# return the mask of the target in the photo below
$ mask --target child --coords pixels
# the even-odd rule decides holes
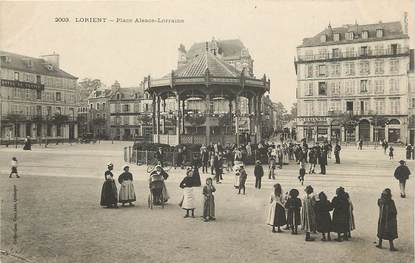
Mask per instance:
[[[303,185],[305,173],[305,164],[304,162],[300,162],[300,165],[299,174],[298,178],[301,183],[301,185]]]
[[[324,192],[320,192],[319,195],[319,201],[316,201],[315,207],[314,208],[316,216],[316,227],[318,232],[322,233],[322,241],[326,241],[326,238],[325,233],[327,233],[327,238],[330,242],[331,241],[330,232],[332,227],[332,223],[331,219],[330,212],[333,209],[331,203],[327,200],[327,196]]]
[[[213,182],[211,177],[210,179],[210,177],[206,179],[206,184],[203,188],[204,204],[203,217],[205,222],[207,222],[211,220],[215,220],[215,205],[214,196],[213,194],[216,190],[212,182]]]
[[[245,185],[247,177],[247,174],[245,170],[244,171],[244,167],[245,166],[241,165],[239,171],[239,185],[238,194],[242,193],[241,192],[242,189],[243,191],[243,195],[245,195]]]
[[[345,193],[347,200],[348,198],[349,206],[349,224],[349,230],[346,237],[351,238],[351,231],[355,229],[355,223],[353,211],[353,204],[350,198],[348,193],[347,192]]]
[[[316,230],[316,222],[314,209],[315,203],[315,198],[313,194],[313,189],[311,185],[310,185],[305,188],[305,190],[306,196],[304,197],[302,207],[302,229],[306,231],[306,234],[305,241],[314,241],[315,239],[311,237],[311,232],[315,232]]]
[[[16,178],[20,178],[19,174],[18,176],[17,167],[17,158],[15,157],[13,157],[11,163],[11,174],[10,172],[9,178],[12,178],[12,175],[15,174],[16,176]]]
[[[389,156],[390,160],[392,160],[394,156],[393,151],[394,153],[394,149],[391,145],[390,147],[389,150]]]
[[[291,227],[292,234],[297,234],[297,226],[301,224],[300,212],[301,204],[301,200],[298,198],[299,192],[297,189],[291,189],[289,193],[289,196],[287,201],[285,205],[285,207],[288,211],[287,212],[287,225],[289,230]]]
[[[389,241],[390,251],[398,251],[394,246],[393,241],[394,239],[398,238],[397,229],[397,212],[395,204],[392,198],[391,189],[387,188],[382,192],[380,200],[378,198],[379,214],[377,235],[379,239],[379,243],[375,246],[378,248],[382,248],[382,240],[384,239]]]
[[[271,225],[272,227],[272,231],[273,233],[282,232],[280,228],[281,226],[286,225],[287,221],[286,221],[284,205],[283,206],[284,199],[283,197],[281,185],[277,183],[277,184],[274,185],[274,191],[271,195],[270,202],[270,204],[268,212],[267,224]],[[278,231],[275,230],[275,227],[277,227]]]

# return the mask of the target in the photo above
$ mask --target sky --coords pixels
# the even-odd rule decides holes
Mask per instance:
[[[355,23],[362,24],[395,21],[403,21],[404,11],[408,12],[409,29],[411,40],[411,48],[415,47],[415,37],[413,23],[414,0],[343,0],[331,1],[327,0],[223,1],[172,1],[146,1],[64,2],[0,2],[0,50],[36,57],[54,52],[60,54],[60,68],[80,78],[100,78],[105,84],[110,85],[116,80],[124,87],[137,86],[144,76],[150,75],[154,78],[161,77],[176,67],[178,55],[177,47],[183,43],[188,50],[193,42],[205,42],[213,38],[221,40],[239,38],[248,49],[254,60],[254,73],[258,78],[266,74],[271,80],[270,98],[274,101],[283,103],[288,110],[296,100],[295,96],[296,80],[294,61],[297,46],[301,44],[303,38],[316,35],[331,23],[332,27]],[[168,24],[152,23],[76,23],[75,18],[101,17],[109,19],[126,18],[162,18],[183,19],[184,23]],[[69,18],[69,22],[55,22],[55,18]]]

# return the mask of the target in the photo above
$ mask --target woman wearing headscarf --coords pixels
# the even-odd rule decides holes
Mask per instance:
[[[314,208],[316,216],[316,227],[318,232],[322,233],[322,241],[326,241],[326,235],[325,235],[327,232],[327,240],[331,240],[330,232],[332,231],[332,223],[331,219],[330,212],[333,209],[331,204],[326,195],[324,192],[320,192],[319,195],[319,199],[315,204]]]
[[[161,165],[157,165],[154,171],[152,171],[150,175],[149,182],[150,189],[153,195],[153,204],[157,205],[161,203],[160,197],[162,192],[163,200],[164,204],[168,201],[169,197],[166,186],[164,181],[168,178],[168,174],[164,171]]]
[[[180,184],[180,188],[184,189],[183,190],[183,196],[182,200],[180,204],[181,208],[185,210],[187,214],[183,217],[188,218],[189,216],[189,212],[191,212],[191,217],[194,218],[195,202],[195,198],[193,190],[193,173],[192,168],[188,168],[186,173],[186,177],[184,178]]]
[[[337,232],[338,237],[337,237],[336,241],[348,240],[348,233],[350,228],[349,224],[350,219],[349,201],[343,187],[339,187],[336,191],[336,196],[332,200],[332,205],[334,209],[333,214],[333,232]],[[343,233],[343,238],[341,237]]]
[[[382,240],[384,239],[389,241],[390,247],[390,251],[398,251],[394,246],[393,241],[394,239],[398,238],[397,227],[397,212],[395,204],[392,198],[391,190],[388,188],[382,192],[380,200],[378,198],[379,214],[377,236],[379,239],[379,243],[375,246],[382,249]]]
[[[302,204],[302,229],[305,230],[306,234],[305,241],[314,241],[315,239],[311,236],[311,232],[315,232],[316,230],[316,221],[314,207],[316,202],[315,197],[313,193],[313,188],[310,184],[304,190],[306,194],[303,199]]]
[[[107,170],[104,174],[105,181],[102,187],[100,205],[109,208],[111,207],[118,208],[117,202],[118,204],[117,188],[114,180],[112,171],[114,167],[112,163],[110,161],[107,165]]]
[[[119,176],[118,181],[121,185],[119,195],[119,201],[124,207],[125,203],[129,203],[130,206],[133,206],[132,202],[136,201],[136,197],[134,189],[133,181],[133,177],[131,173],[129,171],[129,166],[125,165],[123,168],[124,172]]]
[[[267,224],[272,226],[272,232],[274,233],[281,232],[283,231],[279,228],[287,224],[287,222],[285,214],[284,201],[282,189],[280,183],[279,185],[278,183],[274,185],[274,191],[271,195],[269,209],[268,211]],[[277,231],[276,232],[275,227],[277,227]]]

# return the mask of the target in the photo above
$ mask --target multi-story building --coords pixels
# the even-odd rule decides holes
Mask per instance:
[[[3,141],[14,140],[19,140],[29,136],[33,139],[66,140],[76,139],[78,135],[77,128],[77,109],[78,105],[77,86],[77,78],[59,68],[59,55],[55,54],[43,56],[39,58],[30,57],[3,51],[0,51],[0,75],[1,79],[0,88],[0,137]]]
[[[409,136],[408,143],[410,143],[413,147],[415,144],[415,69],[414,62],[415,60],[414,51],[412,48],[411,52],[410,61],[410,69],[408,75],[408,101],[409,109],[408,116],[409,114],[408,121],[408,132]]]
[[[110,130],[110,105],[109,101],[111,98],[115,90],[119,88],[119,84],[116,82],[111,89],[93,90],[90,94],[88,98],[87,121],[88,131],[94,134],[95,137],[103,139],[108,139],[111,137]]]
[[[302,45],[297,47],[297,58],[295,62],[295,66],[297,77],[297,88],[296,92],[298,109],[297,126],[297,139],[305,138],[309,140],[330,140],[353,141],[361,139],[365,141],[378,141],[384,139],[390,142],[407,141],[408,113],[408,73],[410,57],[409,38],[406,25],[402,26],[400,22],[394,22],[384,23],[380,22],[375,24],[360,25],[356,24],[332,28],[330,25],[325,29],[313,37],[304,39]]]

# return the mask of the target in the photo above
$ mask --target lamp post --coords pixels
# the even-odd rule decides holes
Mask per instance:
[[[2,110],[2,104],[3,106],[2,102],[1,87],[0,88],[0,145],[2,145],[2,113],[3,115]]]

